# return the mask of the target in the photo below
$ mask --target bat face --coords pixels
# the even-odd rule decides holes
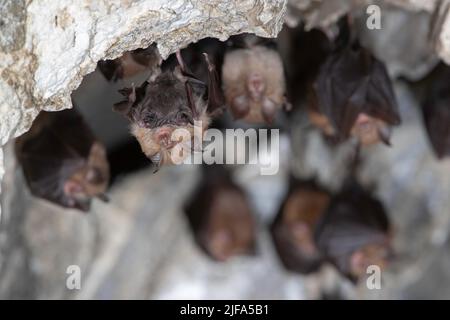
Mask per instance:
[[[98,197],[105,199],[104,194],[107,188],[109,180],[109,165],[107,161],[105,148],[99,142],[95,142],[92,146],[86,163],[72,174],[64,183],[63,189],[66,196],[67,196],[69,205],[74,206],[75,207],[77,203],[83,207],[88,207],[91,198]]]
[[[208,256],[217,261],[226,261],[233,256],[251,254],[254,252],[255,244],[255,223],[250,205],[243,190],[232,182],[226,171],[220,172],[224,169],[214,166],[205,170],[206,174],[203,180],[185,209],[190,225],[194,233],[195,240]]]
[[[283,204],[279,213],[272,226],[272,234],[276,248],[282,262],[287,269],[295,272],[304,273],[309,273],[318,269],[322,261],[322,257],[314,242],[314,230],[317,223],[329,203],[329,193],[312,186],[304,185],[296,188],[290,192]]]
[[[385,143],[386,145],[390,145],[391,128],[386,122],[375,117],[369,115],[365,113],[360,113],[350,131],[351,136],[356,137],[359,142],[364,146],[372,145],[381,142]]]
[[[400,119],[393,89],[384,64],[377,60],[364,48],[357,43],[338,50],[329,57],[321,67],[313,87],[316,105],[311,107],[328,119],[329,123],[333,126],[333,131],[319,126],[326,135],[335,134],[341,141],[353,136],[364,146],[382,142],[389,145],[390,127],[400,123]]]
[[[103,145],[97,141],[79,113],[74,109],[55,112],[41,112],[34,122],[29,132],[20,137],[16,141],[16,156],[22,166],[25,178],[32,194],[64,207],[88,211],[93,197],[98,197],[102,200],[106,200],[105,192],[109,181],[109,166]]]
[[[335,265],[339,271],[353,281],[357,281],[365,274],[369,265],[376,265],[382,270],[387,264],[391,250],[389,232],[389,221],[381,203],[357,185],[349,186],[332,198],[331,202],[316,229],[315,234],[316,243],[320,251],[324,254],[325,258]]]
[[[427,90],[427,98],[423,107],[423,113],[425,125],[428,135],[430,141],[436,156],[440,159],[450,156],[450,92],[449,88],[450,74],[450,68],[443,64],[438,67],[438,73]]]
[[[102,60],[98,62],[99,69],[108,81],[116,81],[118,80],[131,77],[135,75],[149,70],[154,71],[161,65],[162,59],[155,45],[152,45],[145,49],[139,49],[124,53],[121,57],[114,60]]]
[[[147,81],[137,88],[125,88],[120,91],[127,99],[115,105],[114,109],[127,117],[131,122],[131,132],[138,140],[144,153],[149,158],[158,165],[174,163],[173,159],[187,156],[193,147],[194,127],[195,121],[201,121],[202,130],[209,125],[210,118],[208,113],[209,107],[220,105],[220,97],[215,89],[217,85],[214,65],[210,64],[205,56],[211,78],[209,86],[197,79],[185,69],[184,64],[179,54],[179,62],[181,68],[154,75]],[[184,149],[184,153],[175,155],[171,154],[173,150],[179,151]]]
[[[285,104],[285,81],[282,61],[277,51],[273,49],[260,45],[256,45],[248,48],[237,49],[227,53],[224,59],[224,63],[222,69],[222,81],[225,98],[232,114],[237,119],[243,119],[248,122],[253,123],[272,123],[276,114]]]

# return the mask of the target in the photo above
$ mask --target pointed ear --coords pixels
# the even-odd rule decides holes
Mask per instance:
[[[221,87],[219,77],[214,64],[210,60],[207,53],[203,53],[204,58],[207,65],[208,71],[208,112],[211,113],[215,112],[216,113],[221,113],[224,107],[225,101]]]

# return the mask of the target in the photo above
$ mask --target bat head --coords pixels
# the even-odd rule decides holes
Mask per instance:
[[[209,217],[203,235],[202,243],[204,243],[206,251],[210,254],[212,258],[218,261],[225,261],[233,256],[252,253],[254,249],[255,233],[254,223],[250,209],[246,199],[242,193],[238,190],[228,188],[224,188],[217,191],[211,202],[209,210]]]
[[[206,92],[206,88],[203,84],[192,85],[192,95],[194,99],[194,106],[189,102],[186,90],[186,79],[176,68],[174,72],[168,71],[151,78],[138,88],[127,88],[120,91],[127,99],[115,105],[114,110],[121,113],[131,121],[131,132],[138,140],[144,153],[157,164],[170,163],[171,156],[169,151],[180,143],[190,143],[189,136],[193,136],[193,126],[195,120],[201,120],[204,127],[210,124],[206,115],[206,103],[204,99]],[[174,134],[178,128],[188,130],[181,137]]]
[[[285,103],[285,83],[283,65],[280,57],[276,51],[261,45],[257,45],[250,48],[237,49],[226,54],[222,70],[222,79],[225,98],[231,112],[236,119],[242,118],[246,121],[253,123],[272,122],[278,110],[282,108]]]
[[[174,72],[166,71],[166,72],[150,79],[137,88],[126,88],[119,91],[126,97],[126,100],[114,105],[114,110],[126,116],[132,123],[137,125],[142,128],[153,129],[165,126],[185,126],[189,124],[193,124],[194,118],[193,111],[189,105],[182,76]]]
[[[388,256],[391,252],[389,232],[389,221],[382,203],[375,198],[355,182],[349,183],[342,190],[332,198],[315,231],[315,241],[319,249],[330,262],[334,264],[339,271],[353,281],[357,283],[361,276],[366,274],[368,265],[376,265],[382,268],[386,265]]]
[[[69,200],[69,205],[75,207],[79,207],[83,210],[87,210],[89,208],[90,200],[94,197],[98,197],[103,200],[108,200],[104,194],[107,188],[109,181],[109,165],[106,156],[105,148],[98,142],[94,142],[92,146],[86,163],[78,169],[64,182],[63,189],[64,193]]]

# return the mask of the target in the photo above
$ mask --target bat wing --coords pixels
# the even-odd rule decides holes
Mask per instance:
[[[40,129],[39,131],[32,134],[22,136],[16,146],[16,151],[17,157],[23,168],[24,175],[32,193],[37,196],[59,204],[68,208],[68,200],[63,191],[64,182],[79,168],[85,164],[93,141],[93,136],[90,130],[84,122],[80,114],[73,109],[50,113],[46,113],[37,118],[33,126],[39,126],[40,121],[49,120]]]
[[[207,54],[203,52],[208,69],[208,114],[215,115],[220,113],[223,111],[225,100],[220,84],[220,79],[215,66],[209,59]]]
[[[446,156],[450,155],[450,99],[444,99],[446,100],[435,101],[431,104],[424,105],[423,111],[426,128],[430,141],[436,154],[439,158],[443,158]]]
[[[369,83],[369,87],[366,104],[367,113],[373,116],[383,120],[387,123],[393,125],[399,125],[401,121],[398,110],[398,106],[396,100],[391,81],[384,64],[374,58],[371,70]]]
[[[447,66],[442,64],[436,68],[436,75],[432,77],[432,81],[427,93],[427,98],[422,109],[425,125],[429,139],[438,158],[442,158],[446,156],[450,155],[450,97],[448,84],[450,80],[450,68]]]
[[[355,44],[338,51],[329,57],[321,68],[315,84],[316,95],[319,103],[319,110],[328,117],[342,139],[347,138],[359,114],[363,112],[385,121],[390,124],[395,125],[400,123],[400,119],[392,85],[384,65],[373,57],[366,49]]]

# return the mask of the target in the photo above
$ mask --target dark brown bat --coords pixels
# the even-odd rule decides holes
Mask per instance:
[[[389,146],[391,126],[400,124],[400,118],[394,92],[385,65],[374,57],[369,51],[361,46],[357,40],[353,39],[348,24],[341,28],[341,35],[338,39],[335,51],[330,55],[321,67],[311,93],[310,106],[311,121],[320,128],[329,136],[335,136],[338,141],[345,140],[351,136],[355,137],[362,146],[383,142]],[[348,23],[341,21],[341,26]]]
[[[332,51],[332,43],[324,32],[318,29],[313,29],[309,31],[305,31],[303,25],[299,25],[298,27],[292,28],[285,26],[279,36],[280,48],[284,48],[285,55],[283,59],[285,66],[288,88],[289,100],[295,107],[306,101],[307,94],[311,87],[313,82],[316,78],[320,67]]]
[[[188,70],[182,59],[181,52],[177,51],[177,58],[179,65],[174,71],[167,70],[162,73],[153,75],[139,87],[125,88],[120,91],[127,99],[115,105],[114,110],[121,113],[131,121],[131,132],[138,140],[145,155],[159,166],[163,164],[171,164],[175,162],[173,157],[182,157],[188,154],[177,154],[182,150],[186,150],[187,145],[190,149],[197,143],[193,143],[195,121],[201,121],[200,125],[202,130],[207,128],[212,117],[221,111],[223,104],[223,98],[214,64],[209,61],[207,53],[203,55],[208,69],[209,80],[208,84],[201,81]],[[190,133],[176,138],[177,129],[183,129],[185,133]]]
[[[290,107],[285,98],[286,89],[283,64],[279,54],[274,47],[274,41],[248,34],[233,37],[229,40],[233,49],[228,51],[225,55],[224,62],[222,69],[222,85],[227,105],[235,119],[242,119],[250,123],[272,123],[278,111],[284,106],[289,110]]]
[[[450,67],[442,63],[436,68],[436,69],[426,91],[426,98],[423,107],[423,113],[425,125],[430,142],[437,157],[441,159],[450,156]]]
[[[255,249],[255,223],[250,205],[243,190],[233,182],[228,171],[223,166],[217,165],[206,166],[204,165],[203,179],[185,208],[185,212],[197,243],[211,258],[217,261],[225,261],[233,256],[247,254],[253,254]]]
[[[108,81],[116,81],[119,79],[128,78],[145,71],[157,72],[157,71],[163,61],[154,43],[146,49],[138,49],[124,53],[121,57],[113,60],[102,60],[98,62],[98,67],[99,69]]]
[[[315,233],[316,245],[325,258],[337,267],[340,272],[351,280],[356,282],[366,274],[367,266],[376,265],[382,269],[386,267],[391,254],[389,221],[382,203],[373,197],[359,185],[355,182],[350,182],[336,195],[332,198],[328,207],[317,226]]]
[[[280,210],[271,227],[271,231],[275,246],[279,256],[284,266],[289,270],[305,274],[316,271],[321,266],[323,259],[314,242],[314,231],[317,223],[327,207],[330,199],[330,194],[325,190],[312,181],[299,181],[292,178],[290,189],[286,197],[281,206]]]
[[[109,166],[106,156],[105,148],[95,137],[79,113],[74,109],[55,112],[48,112],[42,111],[35,120],[30,130],[16,140],[15,148],[17,158],[22,167],[26,181],[33,195],[64,207],[88,211],[93,197],[98,197],[103,200],[108,200],[104,194],[109,183]]]

